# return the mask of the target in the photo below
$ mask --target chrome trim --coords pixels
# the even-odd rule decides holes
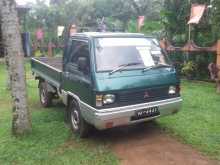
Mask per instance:
[[[182,98],[181,97],[177,97],[175,98],[168,99],[157,101],[151,102],[138,104],[125,106],[112,108],[102,109],[97,109],[89,105],[82,101],[78,98],[81,104],[82,104],[87,107],[88,107],[88,109],[92,110],[92,111],[100,113],[115,112],[120,110],[124,110],[127,111],[127,109],[138,109],[138,107],[145,106],[153,106],[157,105],[159,106],[163,104],[164,103],[169,102],[182,101]]]
[[[182,102],[182,99],[179,97],[175,98],[167,99],[164,100],[156,101],[145,103],[138,104],[126,106],[113,108],[103,109],[97,111],[100,113],[104,113],[109,112],[107,113],[118,111],[118,110],[123,111],[127,111],[127,109],[132,109],[136,110],[140,108],[138,107],[148,106],[146,107],[157,106],[155,105],[160,106],[164,104],[164,103],[171,102],[175,102],[180,100],[180,98]]]
[[[182,99],[180,97],[176,98],[158,101],[146,103],[134,105],[122,107],[107,109],[100,111],[99,110],[94,113],[93,118],[94,119],[88,118],[88,120],[91,120],[93,125],[98,129],[106,129],[106,123],[110,122],[114,123],[113,127],[119,126],[122,125],[128,125],[136,123],[138,123],[155,119],[164,116],[173,114],[179,111],[179,110],[181,106]],[[154,117],[137,120],[131,121],[131,117],[135,115],[136,111],[139,110],[149,108],[155,106],[159,107],[160,115]],[[86,114],[89,111],[87,110]]]
[[[54,67],[40,61],[34,58],[31,58],[31,60],[35,61],[50,68],[60,73],[62,73],[62,71],[56,68],[54,68]]]
[[[182,98],[180,97],[163,100],[145,103],[139,104],[120,107],[111,108],[103,109],[97,109],[91,106],[84,102],[76,95],[71,92],[68,91],[67,93],[72,96],[78,101],[83,118],[89,123],[93,125],[98,129],[106,129],[105,124],[108,122],[112,122],[114,123],[114,127],[122,125],[128,125],[145,121],[152,120],[159,117],[172,114],[177,112],[180,108],[181,106]],[[131,122],[131,117],[134,116],[135,112],[138,110],[153,107],[158,105],[160,113],[160,115],[159,116],[143,119],[132,121]]]

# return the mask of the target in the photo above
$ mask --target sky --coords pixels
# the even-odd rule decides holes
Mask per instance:
[[[37,1],[35,0],[14,0],[16,1],[18,5],[26,5],[28,3],[35,3]],[[49,0],[45,0],[47,3],[48,5],[49,1]]]
[[[18,5],[24,5],[31,2],[34,3],[35,3],[35,0],[14,0],[16,1]]]

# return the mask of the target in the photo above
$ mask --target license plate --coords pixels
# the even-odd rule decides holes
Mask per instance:
[[[149,108],[148,108],[136,111],[135,114],[136,115],[132,117],[132,120],[137,120],[146,118],[150,118],[153,117],[158,116],[160,115],[159,108],[157,107],[151,107]]]

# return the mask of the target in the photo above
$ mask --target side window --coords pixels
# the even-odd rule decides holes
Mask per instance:
[[[64,54],[63,55],[64,67],[66,63],[68,63],[70,57],[69,57],[71,54],[72,50],[74,46],[72,44],[72,40],[67,40],[69,41],[66,41],[64,48]]]
[[[87,41],[81,41],[73,40],[72,47],[72,51],[70,55],[69,63],[70,63],[77,67],[77,69],[85,74],[89,74],[90,70],[90,60],[89,49],[89,45]]]

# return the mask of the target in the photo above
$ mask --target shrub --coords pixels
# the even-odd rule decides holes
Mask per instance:
[[[183,76],[184,76],[188,79],[190,80],[194,78],[198,69],[197,70],[198,67],[196,63],[192,61],[190,61],[184,64],[183,65],[181,72]]]

